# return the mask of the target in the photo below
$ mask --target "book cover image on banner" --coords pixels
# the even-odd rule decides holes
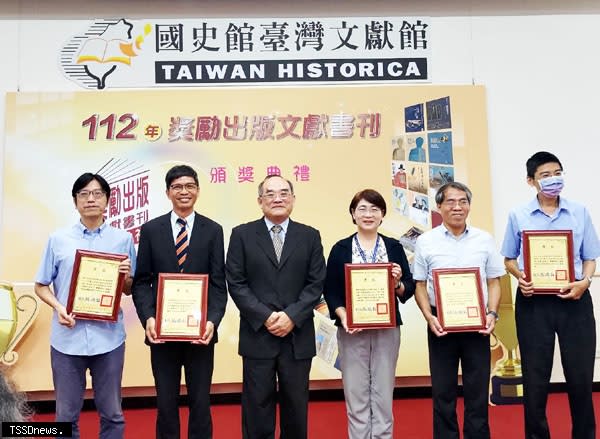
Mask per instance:
[[[432,191],[450,178],[468,184],[477,200],[470,212],[470,224],[492,232],[485,91],[482,86],[385,86],[374,87],[336,86],[268,88],[242,87],[97,92],[7,93],[6,119],[1,276],[10,281],[33,279],[49,235],[58,228],[71,226],[79,219],[70,193],[73,182],[84,172],[99,172],[113,188],[105,215],[108,224],[130,232],[137,244],[142,223],[172,210],[165,192],[165,172],[175,164],[186,163],[197,169],[200,188],[195,210],[223,225],[226,246],[233,226],[262,217],[257,201],[257,185],[268,174],[280,174],[294,183],[295,203],[291,218],[319,229],[326,258],[333,244],[357,230],[348,214],[348,205],[355,192],[372,187],[384,195],[389,208],[379,231],[402,242],[411,260],[415,238],[432,227],[437,219]],[[48,340],[51,311],[44,305],[30,335],[22,340],[22,354],[12,379],[25,391],[52,389],[50,370],[39,371],[40,365],[49,365]],[[143,344],[143,332],[130,297],[124,296],[121,303],[128,338],[123,387],[151,386],[153,382],[147,345]],[[425,324],[414,302],[402,306],[402,320],[412,336],[403,338],[397,376],[428,376]],[[231,303],[219,328],[219,342],[216,347],[214,383],[241,383],[241,361],[237,353],[239,314]],[[431,150],[430,133],[452,132],[451,164]],[[339,371],[321,359],[314,360],[310,379],[339,379]],[[28,218],[30,234],[22,235],[22,218]]]

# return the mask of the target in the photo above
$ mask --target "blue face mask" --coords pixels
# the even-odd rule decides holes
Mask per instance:
[[[562,175],[560,176],[552,176],[540,179],[538,181],[540,188],[540,192],[544,195],[548,197],[554,197],[558,196],[561,192],[564,186],[564,179]]]

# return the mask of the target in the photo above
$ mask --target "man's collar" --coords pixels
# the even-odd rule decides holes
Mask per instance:
[[[527,209],[531,215],[537,211],[543,212],[536,194],[536,195],[527,205]],[[563,209],[568,211],[569,210],[568,201],[562,197],[559,196],[559,202],[558,206],[557,211],[563,210]]]
[[[189,223],[195,216],[195,211],[192,211],[189,215],[183,218],[184,219]],[[174,211],[171,211],[171,217],[170,215],[171,220],[173,223],[176,222],[177,219],[180,218]]]
[[[288,231],[287,230],[290,220],[289,216],[286,220],[279,224],[282,227],[284,234]],[[270,232],[271,229],[275,224],[266,217],[264,217],[264,220],[267,227]]]
[[[458,238],[465,235],[469,232],[470,228],[469,224],[466,224],[463,233],[460,234],[462,235],[457,236],[452,233],[445,225],[443,222],[440,226],[445,235],[452,236],[450,237]]]
[[[106,220],[104,220],[102,224],[97,228],[92,230],[89,230],[81,221],[77,222],[75,226],[80,233],[83,234],[91,234],[95,233],[102,234],[108,225]]]

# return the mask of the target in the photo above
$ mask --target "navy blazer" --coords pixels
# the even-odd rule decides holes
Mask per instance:
[[[341,326],[341,323],[335,311],[339,306],[346,307],[345,298],[345,263],[352,263],[352,241],[355,235],[354,234],[337,242],[332,248],[327,261],[327,275],[324,290],[324,297],[327,303],[331,318],[335,320],[336,325]],[[383,235],[379,234],[385,245],[389,262],[394,262],[400,265],[402,272],[401,281],[403,282],[405,289],[402,296],[396,296],[403,304],[414,295],[415,289],[415,285],[407,258],[403,248],[397,239],[393,239]],[[398,303],[396,299],[396,325],[402,324]]]
[[[271,237],[264,218],[237,226],[232,231],[227,254],[226,273],[229,292],[240,313],[239,342],[239,355],[256,359],[271,359],[279,355],[282,338],[272,335],[263,324],[273,311],[284,311],[295,325],[290,335],[296,360],[312,358],[316,354],[313,318],[313,310],[320,298],[326,271],[320,235],[315,228],[289,220],[280,262],[277,261]]]
[[[169,212],[144,224],[141,229],[137,259],[137,264],[132,287],[132,295],[138,316],[144,328],[148,318],[156,316],[156,306],[158,277],[158,273],[180,273],[179,269]],[[182,273],[209,274],[207,309],[207,320],[212,322],[215,327],[213,341],[217,342],[217,329],[225,311],[227,299],[224,265],[224,254],[223,231],[219,224],[204,216],[196,213],[191,237],[188,247],[187,256]]]

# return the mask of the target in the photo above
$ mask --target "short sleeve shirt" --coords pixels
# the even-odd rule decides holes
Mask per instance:
[[[584,260],[594,260],[600,256],[600,243],[588,211],[585,207],[577,203],[569,201],[561,197],[559,201],[559,206],[553,214],[549,215],[543,212],[536,197],[530,202],[517,208],[510,212],[501,252],[504,257],[511,259],[518,259],[519,270],[523,270],[522,245],[522,231],[527,230],[573,230],[573,256],[576,279],[581,280],[583,276],[582,268]]]
[[[486,280],[500,277],[506,273],[502,257],[496,249],[495,241],[489,233],[468,225],[462,235],[455,237],[443,224],[423,234],[416,240],[415,255],[413,269],[413,278],[417,281],[427,281],[427,287],[430,304],[436,307],[432,270],[440,268],[479,268],[484,298],[486,305],[488,298],[487,284]]]
[[[111,227],[105,223],[97,229],[91,231],[87,229],[79,222],[71,227],[59,230],[51,235],[44,250],[35,281],[44,285],[53,285],[54,293],[60,304],[67,305],[76,249],[122,254],[127,255],[131,261],[133,275],[136,260],[135,251],[131,234],[125,231]],[[68,328],[58,323],[57,312],[53,313],[51,328],[51,346],[64,354],[89,356],[109,352],[120,346],[125,340],[125,333],[122,310],[120,309],[117,322],[107,322],[79,319],[73,328]]]

